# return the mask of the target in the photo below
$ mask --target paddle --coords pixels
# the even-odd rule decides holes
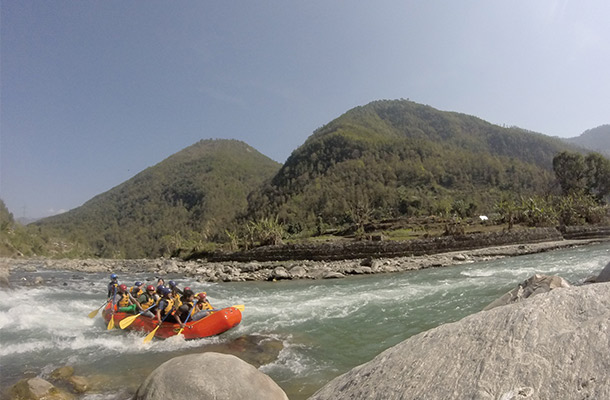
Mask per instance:
[[[197,303],[197,301],[195,301],[192,308],[190,310],[183,324],[185,325],[188,321],[192,313],[194,308]],[[184,328],[184,325],[177,333],[176,335],[178,336],[179,335],[183,332]]]
[[[243,312],[245,308],[245,305],[241,304],[242,305],[233,305],[232,307],[237,309],[241,312]]]
[[[160,326],[171,313],[167,313],[160,323],[157,326],[157,327],[146,336],[143,342],[144,343],[146,343],[152,340]]]
[[[109,301],[109,299],[105,301],[98,309],[91,312],[88,315],[89,318],[94,318],[98,313]]]
[[[115,307],[116,291],[116,286],[114,286],[113,293],[112,301],[113,305],[112,306],[112,311],[110,320],[107,327],[107,330],[111,330],[114,329],[114,311]]]
[[[127,317],[123,319],[119,322],[119,325],[120,329],[124,329],[133,323],[135,320],[137,318],[147,311],[155,306],[154,303],[153,305],[145,310],[141,311],[139,314]]]

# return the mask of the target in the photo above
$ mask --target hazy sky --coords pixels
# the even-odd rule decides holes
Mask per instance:
[[[16,217],[40,217],[75,207],[203,138],[232,138],[241,140],[281,163],[318,128],[351,108],[380,99],[405,98],[440,109],[471,114],[497,124],[515,125],[552,136],[573,137],[588,129],[610,122],[610,0],[524,0],[502,1],[476,0],[278,1],[123,1],[53,1],[1,0],[0,196]]]

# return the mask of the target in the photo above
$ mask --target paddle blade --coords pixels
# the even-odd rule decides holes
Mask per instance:
[[[89,318],[93,318],[98,314],[99,310],[98,308],[97,310],[95,310],[89,313],[88,316]]]
[[[243,305],[233,305],[232,307],[237,309],[241,312],[243,312],[245,308],[245,305],[241,304]]]
[[[176,335],[178,336],[183,332],[184,328],[185,327],[182,328],[178,331]]]
[[[159,328],[159,326],[157,326],[154,330],[149,333],[144,339],[143,343],[147,343],[152,340],[156,333],[156,332]]]
[[[142,314],[138,314],[136,315],[130,316],[123,319],[119,322],[119,325],[120,329],[124,329],[133,323],[135,319],[141,315]]]
[[[112,315],[107,327],[107,330],[111,330],[114,329],[114,316]]]

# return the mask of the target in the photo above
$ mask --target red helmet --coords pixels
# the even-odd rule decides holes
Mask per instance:
[[[154,291],[156,290],[154,286],[152,285],[148,285],[146,288],[147,291]]]
[[[206,293],[204,292],[202,292],[197,295],[197,298],[202,301],[206,299]]]
[[[188,287],[184,287],[183,291],[191,291],[191,288],[187,286]]]
[[[121,284],[120,286],[119,284],[119,289],[123,291],[127,291],[127,286],[125,284]]]

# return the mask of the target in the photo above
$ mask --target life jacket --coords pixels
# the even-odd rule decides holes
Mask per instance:
[[[171,295],[171,297],[174,302],[175,307],[176,309],[180,307],[182,304],[181,297],[179,293],[177,291],[176,293]]]
[[[163,317],[169,313],[171,313],[174,307],[174,300],[170,298],[171,299],[167,299],[163,298],[158,302],[157,307],[162,307],[160,311]]]
[[[204,310],[212,310],[213,308],[210,303],[206,300],[205,302],[201,302],[201,309]]]
[[[146,292],[141,296],[139,297],[145,296],[146,300],[144,302],[140,302],[140,307],[141,305],[142,309],[147,309],[153,306],[156,302],[155,297]]]
[[[117,303],[118,307],[126,307],[130,305],[129,296],[129,294],[127,293],[119,293],[119,294],[121,297]]]
[[[144,293],[144,292],[141,288],[134,286],[132,286],[129,290],[129,292],[133,297],[137,299],[138,297]]]

